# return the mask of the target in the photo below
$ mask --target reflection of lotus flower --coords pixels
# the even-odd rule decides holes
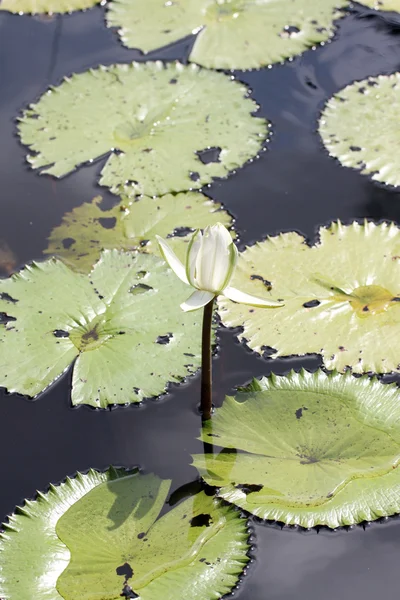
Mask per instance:
[[[223,224],[218,224],[206,227],[203,234],[200,230],[196,231],[190,240],[186,256],[186,267],[182,264],[168,244],[161,237],[156,236],[163,256],[176,275],[185,283],[196,289],[181,307],[184,311],[191,311],[201,308],[210,302],[217,296],[221,294],[236,302],[261,307],[271,307],[282,306],[277,302],[263,299],[247,294],[229,286],[235,270],[238,256],[238,252],[229,232]]]

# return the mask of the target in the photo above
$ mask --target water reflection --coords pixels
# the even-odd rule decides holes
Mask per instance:
[[[242,245],[282,230],[297,230],[312,239],[318,226],[338,218],[346,222],[356,218],[393,219],[400,224],[399,193],[376,186],[358,173],[340,166],[325,153],[316,131],[319,113],[326,99],[353,80],[400,69],[399,28],[388,15],[360,18],[369,11],[361,10],[341,20],[334,41],[316,50],[307,52],[293,62],[258,71],[237,73],[238,78],[251,85],[262,114],[273,122],[273,135],[268,152],[227,180],[214,183],[206,192],[235,214]],[[138,464],[164,478],[172,478],[171,505],[200,488],[196,470],[190,466],[191,455],[203,451],[199,439],[200,420],[197,410],[200,379],[194,378],[182,387],[171,386],[169,397],[137,407],[95,412],[86,407],[70,408],[70,373],[61,380],[37,402],[0,392],[0,418],[3,424],[0,440],[2,494],[0,498],[0,512],[3,516],[26,497],[69,474],[92,467],[104,468],[111,464],[129,467]],[[25,164],[25,152],[15,136],[15,117],[26,104],[37,99],[49,84],[58,84],[63,76],[103,64],[146,59],[138,51],[126,49],[118,43],[116,34],[104,26],[104,9],[99,8],[50,20],[0,14],[0,129],[0,176],[2,183],[0,235],[19,264],[40,257],[50,230],[60,222],[64,213],[101,193],[112,204],[113,197],[93,184],[102,165],[88,167],[60,181],[34,174]],[[256,524],[257,558],[237,595],[241,600],[318,600],[398,598],[399,520],[390,520],[363,530],[300,533],[292,529]],[[274,361],[261,359],[236,342],[231,331],[222,330],[219,335],[221,351],[214,363],[214,402],[217,407],[234,386],[246,384],[254,376],[283,373],[301,364],[314,370],[320,363],[318,357]],[[147,57],[186,60],[193,40],[187,40]]]
[[[366,191],[366,201],[364,213],[366,217],[377,221],[384,220],[392,220],[400,224],[400,191],[393,188],[384,187],[383,185],[374,183],[371,181],[364,182],[364,187]]]
[[[18,263],[18,259],[16,255],[4,239],[0,239],[0,275],[8,276],[13,273]]]
[[[257,544],[256,560],[249,572],[249,576],[237,595],[241,600],[268,598],[268,600],[292,600],[296,598],[311,600],[336,600],[340,598],[356,600],[374,599],[381,597],[388,600],[396,597],[396,591],[398,584],[398,560],[400,548],[400,521],[392,519],[387,522],[373,524],[365,530],[361,527],[357,527],[350,531],[341,530],[332,532],[326,530],[305,532],[289,528],[281,529],[275,526],[258,524],[255,529]]]

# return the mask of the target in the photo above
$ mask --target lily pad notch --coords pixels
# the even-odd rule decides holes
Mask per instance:
[[[224,178],[250,160],[256,157],[267,140],[269,124],[265,119],[253,115],[259,107],[249,96],[249,87],[224,74],[201,69],[195,65],[157,62],[123,64],[103,67],[69,77],[59,86],[51,89],[25,111],[17,124],[21,141],[32,149],[27,161],[42,174],[62,177],[89,162],[108,155],[99,183],[118,195],[135,196],[139,195],[158,196],[201,188],[216,178]],[[220,149],[212,161],[203,155],[211,149]]]
[[[193,463],[208,484],[219,488],[217,496],[262,519],[278,521],[307,528],[322,525],[332,528],[351,525],[400,513],[400,392],[395,384],[382,384],[377,378],[371,379],[367,376],[357,377],[348,372],[344,375],[334,372],[327,374],[322,370],[312,373],[303,370],[299,373],[292,371],[286,376],[271,376],[256,381],[233,397],[227,397],[222,407],[216,410],[213,419],[204,423],[201,438],[205,442],[216,444],[223,449],[218,453],[193,455]]]

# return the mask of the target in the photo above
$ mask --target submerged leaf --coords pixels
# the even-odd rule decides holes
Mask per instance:
[[[223,74],[200,69],[194,65],[187,66],[177,63],[164,65],[160,62],[147,62],[102,67],[66,79],[59,87],[49,90],[37,103],[26,110],[18,125],[21,139],[35,154],[27,158],[33,167],[57,177],[62,177],[87,162],[110,154],[101,174],[100,183],[117,193],[132,195],[143,194],[154,196],[200,188],[216,177],[226,177],[230,172],[256,156],[267,137],[267,121],[252,115],[258,106],[248,97],[249,89],[243,84]],[[203,154],[212,148],[219,149],[218,155],[210,162]]]
[[[375,180],[394,186],[400,186],[400,137],[398,129],[398,106],[400,102],[400,72],[390,75],[380,76],[353,83],[334,95],[328,102],[322,114],[319,125],[319,132],[330,155],[338,159],[342,165],[355,168]]]
[[[0,595],[3,600],[63,600],[56,589],[57,578],[69,564],[70,552],[57,535],[55,529],[59,518],[75,503],[92,489],[102,483],[127,475],[125,470],[112,468],[103,473],[91,470],[86,474],[78,474],[72,479],[68,478],[58,486],[51,486],[47,494],[39,493],[35,501],[26,500],[23,506],[17,508],[15,513],[9,517],[8,522],[2,525],[3,530],[0,534]]]
[[[146,600],[202,600],[218,598],[232,590],[248,560],[247,552],[248,548],[246,523],[231,507],[222,507],[218,501],[202,492],[184,501],[158,519],[169,489],[169,482],[161,480],[154,475],[134,475],[113,482],[100,485],[69,509],[57,524],[57,534],[71,552],[71,562],[58,580],[57,588],[64,600],[94,600],[101,598],[118,599],[122,593],[130,593],[130,597]]]
[[[357,379],[349,373],[342,375],[335,373],[327,375],[322,370],[313,374],[303,371],[299,373],[292,372],[286,377],[273,376],[256,381],[236,397],[227,397],[212,419],[204,424],[201,438],[206,442],[217,444],[225,449],[219,454],[194,455],[194,463],[205,481],[211,485],[221,487],[218,495],[259,517],[307,527],[326,525],[333,528],[390,515],[400,511],[400,396],[397,385],[385,385],[366,376]]]
[[[276,311],[247,307],[220,299],[220,313],[224,324],[233,327],[242,326],[244,331],[238,337],[246,340],[250,348],[262,354],[267,347],[272,350],[272,357],[298,354],[321,353],[326,366],[342,371],[349,367],[359,373],[370,371],[382,373],[400,369],[400,230],[395,224],[365,222],[362,226],[356,222],[346,227],[338,222],[319,230],[319,242],[310,248],[301,235],[291,232],[272,237],[247,249],[242,253],[232,285],[256,295],[268,283],[274,298],[284,302],[284,306]]]
[[[49,238],[49,246],[44,252],[61,258],[79,271],[88,272],[99,257],[102,249],[139,250],[148,253],[159,253],[155,238],[156,234],[169,238],[168,242],[175,246],[183,245],[181,253],[183,254],[194,230],[220,221],[228,227],[233,223],[229,214],[222,209],[221,205],[212,201],[200,193],[188,192],[175,195],[169,194],[160,198],[143,197],[133,202],[126,198],[122,198],[122,202],[109,210],[102,210],[101,205],[101,197],[94,198],[91,203],[85,203],[65,215],[60,226],[54,228]]]
[[[14,13],[22,14],[27,13],[34,14],[47,13],[51,14],[56,13],[68,13],[79,10],[84,10],[92,7],[101,2],[101,0],[1,0],[0,6],[0,10],[5,10]]]
[[[113,0],[109,6],[107,18],[109,26],[118,26],[122,42],[129,48],[139,48],[147,53],[192,34],[198,34],[190,56],[190,60],[206,67],[220,69],[247,69],[258,68],[299,54],[315,44],[328,40],[334,33],[333,20],[341,16],[338,9],[347,5],[349,0],[282,0],[278,1],[264,0],[178,0],[168,2],[162,0]]]
[[[60,261],[54,259],[27,267],[11,278],[0,282],[0,347],[3,346],[3,359],[0,366],[0,384],[12,392],[35,396],[52,384],[74,360],[72,398],[73,405],[84,403],[103,408],[109,405],[137,402],[146,397],[156,396],[165,391],[168,382],[177,382],[196,370],[200,362],[200,318],[197,314],[183,315],[178,305],[187,297],[187,287],[174,279],[163,261],[152,255],[132,254],[105,250],[89,276],[75,273]]]

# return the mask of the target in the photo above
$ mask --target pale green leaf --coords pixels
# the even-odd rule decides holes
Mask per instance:
[[[247,552],[248,548],[246,524],[232,508],[220,506],[219,501],[202,492],[184,501],[157,520],[169,489],[169,483],[153,475],[133,475],[120,480],[100,485],[69,509],[57,523],[57,534],[71,552],[71,563],[58,579],[57,588],[64,600],[96,600],[100,598],[119,600],[125,584],[143,600],[197,600],[216,599],[231,591],[248,560]]]
[[[319,241],[311,248],[300,234],[292,232],[273,237],[246,249],[241,255],[232,285],[241,290],[258,295],[270,287],[271,299],[284,301],[284,306],[276,310],[248,307],[219,298],[220,312],[224,325],[244,328],[239,337],[246,340],[250,348],[262,354],[266,348],[273,349],[272,357],[314,353],[321,354],[327,367],[343,371],[349,366],[356,372],[389,372],[400,369],[400,230],[395,224],[354,223],[346,227],[339,222],[319,230]]]
[[[53,259],[27,267],[11,278],[0,281],[0,344],[3,348],[0,370],[0,384],[12,392],[35,396],[53,383],[76,358],[73,373],[72,404],[86,403],[96,407],[137,402],[146,397],[156,396],[165,391],[168,382],[176,382],[195,371],[200,363],[201,314],[184,315],[178,305],[187,298],[188,287],[175,278],[161,259],[149,254],[132,254],[105,250],[89,276],[75,273],[60,261]]]
[[[222,209],[221,205],[212,201],[200,193],[188,192],[175,195],[169,194],[161,198],[143,197],[133,202],[126,198],[122,198],[121,203],[108,210],[101,210],[101,197],[94,198],[91,203],[86,203],[64,215],[62,223],[51,232],[48,247],[43,253],[58,256],[79,271],[87,272],[98,259],[102,249],[138,250],[143,252],[160,254],[155,237],[156,234],[168,239],[168,243],[174,246],[182,259],[194,229],[221,222],[228,227],[232,225],[232,217]]]
[[[99,484],[126,475],[126,471],[112,468],[103,473],[91,470],[86,474],[78,474],[72,479],[68,478],[58,486],[51,485],[48,492],[44,494],[39,492],[36,501],[26,500],[23,506],[18,508],[2,526],[3,530],[0,534],[0,596],[4,600],[62,600],[56,589],[57,578],[69,564],[70,552],[57,536],[55,529],[58,519],[77,501]]]
[[[26,110],[19,123],[19,133],[24,144],[28,145],[34,154],[28,158],[33,168],[60,178],[88,161],[110,155],[101,173],[100,183],[115,192],[131,195],[140,194],[154,196],[200,188],[216,177],[226,177],[229,173],[257,155],[266,139],[268,129],[266,120],[253,116],[257,106],[248,96],[249,89],[243,84],[223,74],[200,69],[194,65],[185,66],[178,63],[147,62],[102,67],[66,79],[59,87],[49,90],[37,103]],[[214,149],[216,153],[210,162],[208,153]]]
[[[14,13],[23,14],[25,13],[34,14],[49,13],[47,14],[60,13],[68,13],[79,10],[84,10],[104,2],[101,0],[2,0],[0,4],[0,10],[5,10]]]
[[[400,0],[357,0],[358,3],[366,6],[376,10],[385,11],[391,11],[400,12]]]
[[[303,371],[299,373],[292,372],[287,376],[265,378],[239,393],[235,398],[227,397],[223,405],[203,427],[202,439],[232,451],[194,456],[194,463],[207,483],[221,488],[218,495],[259,517],[307,527],[326,525],[333,528],[390,515],[400,511],[400,394],[396,384],[386,385],[365,376],[357,378],[350,374],[325,374],[322,370],[313,374]]]
[[[168,2],[164,0],[114,0],[110,3],[107,18],[109,26],[118,27],[122,42],[129,48],[139,48],[146,53],[176,41],[193,33],[198,33],[190,57],[191,61],[209,68],[224,69],[252,69],[271,64],[301,54],[304,50],[329,39],[334,33],[333,21],[341,16],[339,8],[347,6],[349,0],[176,0]]]
[[[342,165],[355,168],[375,180],[394,186],[400,186],[400,138],[398,130],[398,106],[400,102],[400,73],[376,77],[353,83],[334,95],[328,102],[322,114],[319,125],[319,132],[330,155],[338,159]]]

